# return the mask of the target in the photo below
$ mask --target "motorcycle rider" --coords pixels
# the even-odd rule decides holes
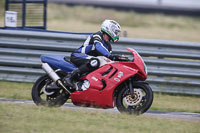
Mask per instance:
[[[74,82],[79,78],[81,74],[88,72],[90,72],[96,69],[100,66],[100,61],[96,58],[94,57],[100,56],[104,56],[112,60],[118,60],[120,56],[112,54],[112,48],[110,43],[111,39],[115,44],[119,39],[119,36],[121,31],[121,27],[120,26],[116,21],[112,20],[104,20],[101,27],[101,31],[99,31],[88,36],[88,37],[82,46],[72,53],[70,59],[71,62],[78,66],[78,69],[74,70],[69,77],[65,78],[65,81],[68,86],[73,87],[74,87]]]

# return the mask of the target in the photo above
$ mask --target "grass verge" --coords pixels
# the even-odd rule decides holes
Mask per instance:
[[[15,99],[21,99],[28,100],[32,100],[31,95],[31,91],[33,84],[34,83],[28,83],[12,82],[4,81],[0,81],[0,97]]]
[[[121,24],[122,30],[122,37],[125,30],[127,34],[127,37],[132,38],[159,39],[166,40],[187,41],[200,42],[199,33],[200,35],[200,17],[178,16],[173,16],[161,14],[151,14],[137,13],[133,11],[119,11],[112,9],[97,8],[89,6],[68,6],[64,4],[56,4],[48,3],[47,24],[47,29],[50,30],[62,31],[71,32],[95,32],[99,30],[101,25],[102,21],[106,19],[113,19],[117,21]],[[4,1],[0,1],[0,27],[4,27]]]
[[[200,113],[200,97],[190,96],[171,95],[156,93],[154,93],[154,100],[152,105],[150,109],[153,110],[174,111],[172,112],[189,112]],[[14,82],[0,81],[0,97],[7,98],[17,99],[32,100],[31,95],[31,91],[33,84],[31,83],[20,83]]]
[[[194,41],[199,42],[200,40],[199,36],[200,32],[200,17],[177,16],[173,16],[161,14],[149,14],[137,13],[133,11],[119,11],[111,9],[98,8],[87,6],[72,6],[74,7],[58,4],[49,4],[48,9],[48,29],[51,30],[65,31],[78,32],[95,32],[99,30],[101,25],[102,21],[106,19],[113,19],[117,21],[121,24],[122,30],[122,35],[125,30],[128,34],[127,38],[128,37],[133,38],[142,38],[167,40],[188,41]]]
[[[79,133],[119,133],[140,132],[145,133],[149,132],[160,133],[160,132],[165,133],[174,133],[181,132],[196,133],[200,131],[199,124],[198,122],[186,121],[170,119],[153,118],[149,117],[120,114],[114,114],[106,113],[91,111],[86,111],[66,110],[58,108],[51,108],[34,106],[17,104],[3,103],[0,102],[0,133],[31,133],[35,132],[40,133],[64,133],[68,132]]]

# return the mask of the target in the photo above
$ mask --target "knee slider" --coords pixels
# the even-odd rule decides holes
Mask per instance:
[[[89,65],[88,63],[89,67],[89,68],[96,69],[100,66],[100,62],[99,59],[95,58],[91,58],[89,61]]]

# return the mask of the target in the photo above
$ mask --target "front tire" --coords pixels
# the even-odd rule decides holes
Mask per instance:
[[[150,107],[153,101],[153,94],[152,90],[148,84],[144,82],[134,82],[133,85],[135,98],[131,98],[131,96],[129,88],[124,86],[122,87],[117,95],[116,100],[116,105],[119,112],[123,113],[135,114],[137,115],[145,113]]]
[[[48,75],[43,75],[36,81],[32,89],[32,98],[34,102],[36,105],[40,105],[53,106],[58,106],[58,107],[63,105],[69,98],[69,94],[65,92],[62,88],[60,88],[57,86],[55,84]],[[53,86],[57,89],[50,89],[48,90],[47,86]],[[63,77],[64,75],[59,74],[59,76],[61,76]]]

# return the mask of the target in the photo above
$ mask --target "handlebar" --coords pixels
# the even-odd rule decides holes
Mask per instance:
[[[128,57],[124,56],[120,56],[118,61],[130,61]]]

